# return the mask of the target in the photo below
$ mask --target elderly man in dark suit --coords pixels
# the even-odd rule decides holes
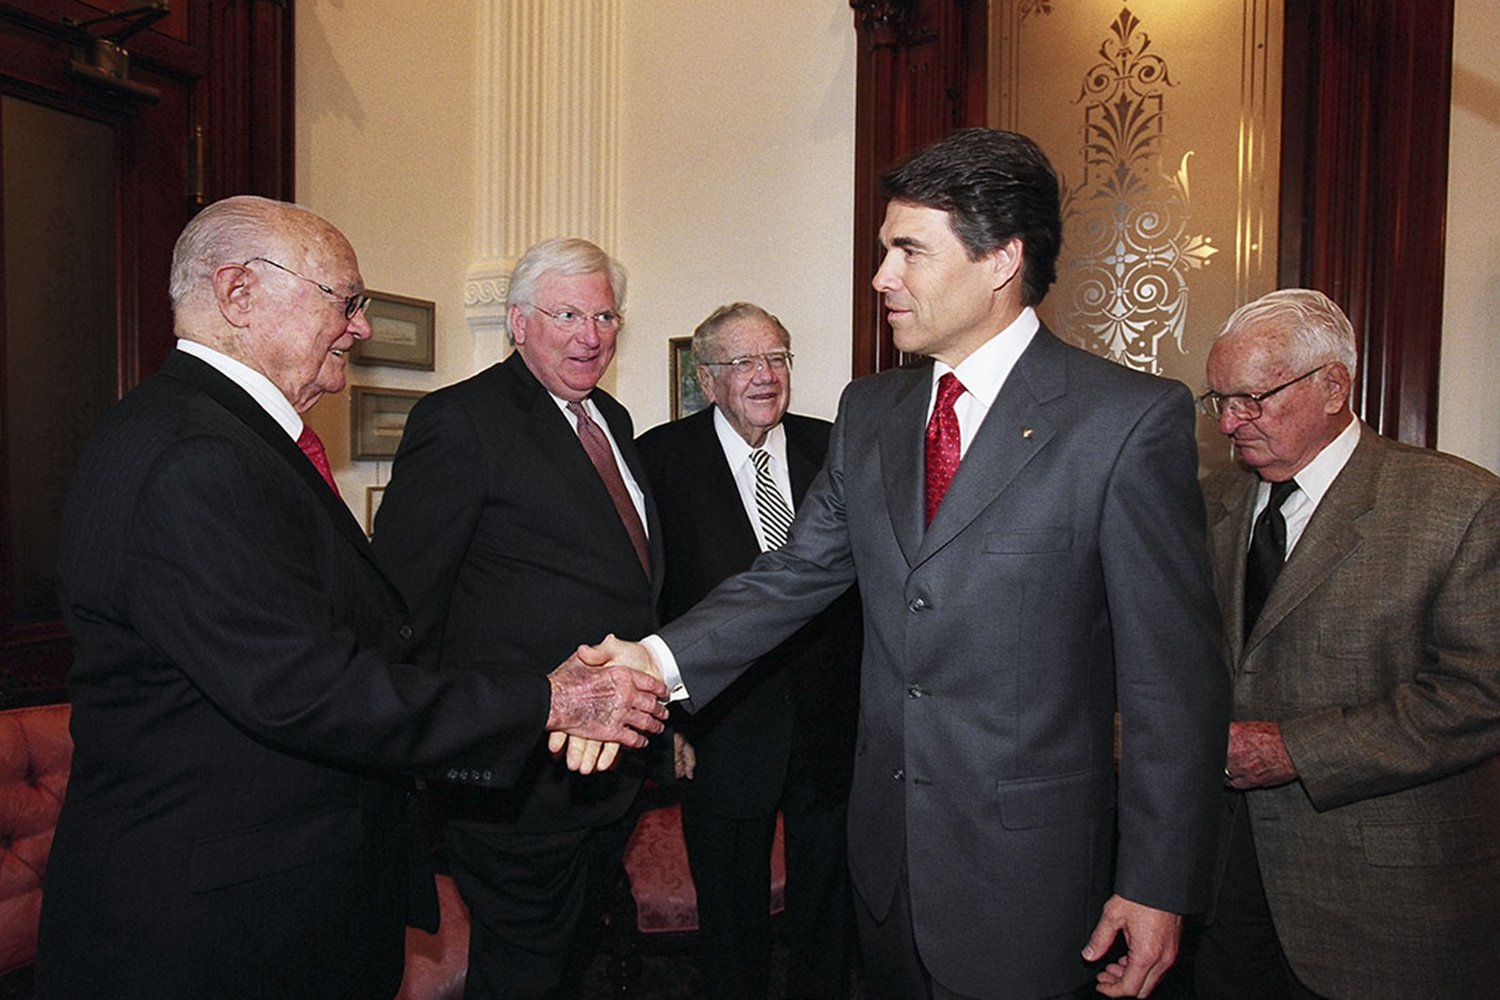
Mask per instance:
[[[1213,916],[1195,960],[1200,1000],[1305,998],[1445,1000],[1500,997],[1493,966],[1500,949],[1500,601],[1500,479],[1458,458],[1385,440],[1352,414],[1349,405],[1357,358],[1355,333],[1341,309],[1318,291],[1297,289],[1273,292],[1232,315],[1210,349],[1203,406],[1233,443],[1241,464],[1207,481],[1210,546],[1233,668],[1234,702],[1225,775],[1232,834]]]
[[[695,769],[683,792],[683,826],[698,902],[701,962],[708,998],[722,1000],[766,997],[770,940],[769,898],[772,842],[778,808],[785,818],[787,995],[802,998],[847,997],[852,925],[844,844],[853,751],[860,634],[857,598],[851,592],[764,657],[707,708],[680,723],[695,755]],[[719,307],[697,327],[692,341],[698,376],[711,408],[653,429],[637,441],[661,515],[666,557],[660,616],[668,622],[687,611],[723,579],[749,566],[761,551],[778,547],[825,456],[831,423],[787,413],[791,393],[792,341],[781,321],[756,305],[741,302]]]
[[[1178,383],[1135,373],[1065,344],[1040,325],[1033,309],[1053,279],[1060,229],[1057,179],[1039,148],[1015,133],[971,128],[931,146],[885,178],[889,202],[880,238],[888,253],[875,277],[899,348],[933,360],[853,382],[844,393],[825,465],[798,512],[789,540],[647,641],[671,687],[680,678],[694,706],[725,689],[748,661],[774,646],[857,579],[865,629],[849,850],[865,969],[873,994],[891,998],[1030,998],[1079,995],[1146,996],[1176,957],[1183,913],[1203,907],[1213,849],[1228,697],[1220,624],[1209,577],[1190,394]],[[642,647],[614,642],[603,649],[645,666]],[[1118,777],[1112,748],[1116,709],[1122,725]],[[1095,970],[1120,934],[1127,950]]]
[[[543,674],[548,659],[606,631],[637,637],[653,629],[662,562],[659,521],[635,450],[629,413],[597,385],[614,357],[625,291],[625,272],[606,253],[584,239],[553,239],[529,248],[514,268],[506,311],[515,351],[507,360],[420,400],[410,415],[376,525],[374,552],[413,610],[417,660],[439,673],[469,669],[518,680]],[[521,779],[503,791],[477,790],[449,795],[446,844],[455,879],[472,915],[467,998],[539,998],[566,995],[581,963],[569,960],[583,922],[614,884],[629,827],[626,816],[648,766],[644,755],[628,753],[612,773],[582,777],[537,745]]]
[[[412,783],[381,775],[396,772],[500,786],[521,780],[546,729],[595,730],[604,705],[624,701],[637,707],[616,717],[653,732],[652,687],[629,676],[596,675],[578,662],[533,677],[463,670],[437,676],[409,663],[402,602],[371,561],[365,536],[336,493],[322,446],[300,416],[322,395],[343,388],[346,352],[369,331],[361,276],[352,247],[331,224],[293,205],[239,196],[209,206],[184,229],[174,252],[171,284],[178,349],[103,420],[79,463],[63,519],[59,577],[76,659],[68,677],[75,754],[46,880],[36,978],[40,998],[368,998],[393,996],[401,981],[405,919],[437,922],[431,875],[410,840]]]

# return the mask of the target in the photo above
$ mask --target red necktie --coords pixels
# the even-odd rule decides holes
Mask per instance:
[[[329,465],[324,446],[320,439],[310,426],[304,424],[303,429],[297,441],[299,447],[311,462],[336,496],[340,495]]]
[[[966,389],[951,372],[943,375],[939,381],[937,399],[926,430],[925,447],[925,494],[926,522],[930,524],[960,464],[960,428],[953,406],[954,402]]]
[[[594,422],[580,401],[567,402],[567,409],[577,417],[577,432],[586,452],[602,479],[629,536],[647,578],[651,577],[649,553],[645,532],[637,511],[622,477],[609,442],[601,428]]]

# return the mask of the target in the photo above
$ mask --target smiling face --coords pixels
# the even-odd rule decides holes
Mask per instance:
[[[871,283],[881,294],[897,347],[904,352],[932,356],[954,367],[1017,317],[1022,309],[1018,284],[1015,279],[1022,262],[1021,243],[1016,240],[974,261],[951,228],[947,211],[895,200],[889,202],[879,236],[886,255]]]
[[[355,252],[341,234],[326,224],[310,226],[289,236],[279,264],[298,273],[291,274],[259,261],[237,266],[255,304],[244,339],[241,360],[268,377],[300,413],[306,412],[324,393],[339,392],[345,387],[345,356],[356,341],[370,337],[370,326],[362,312],[348,319],[345,315],[345,296],[364,292]],[[317,285],[326,285],[336,292],[330,296]]]
[[[1347,426],[1352,417],[1347,406],[1351,382],[1342,362],[1326,362],[1321,370],[1261,401],[1261,415],[1250,421],[1227,409],[1219,416],[1219,429],[1233,441],[1239,460],[1269,482],[1289,481]],[[1286,337],[1277,331],[1249,331],[1219,339],[1211,348],[1207,365],[1208,388],[1225,395],[1263,393],[1303,375],[1284,360],[1289,354]]]
[[[791,373],[789,368],[779,371],[764,362],[747,373],[737,373],[725,365],[699,366],[698,375],[707,398],[717,406],[734,429],[752,448],[762,445],[768,432],[781,421],[789,405]],[[723,322],[712,340],[711,356],[702,360],[720,362],[743,356],[760,355],[787,350],[788,346],[773,323],[757,316],[744,316]]]
[[[605,271],[566,276],[550,271],[538,279],[534,305],[511,305],[510,320],[516,348],[530,371],[552,393],[567,401],[580,401],[589,395],[606,371],[615,354],[618,329],[601,330],[592,317],[600,314],[616,312],[615,296]],[[567,331],[550,314],[572,312],[585,318],[575,331]]]

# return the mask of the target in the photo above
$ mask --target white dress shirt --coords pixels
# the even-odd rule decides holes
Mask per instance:
[[[1289,557],[1322,499],[1355,450],[1360,436],[1360,421],[1351,418],[1349,423],[1337,437],[1327,445],[1294,477],[1298,486],[1281,506],[1286,526],[1286,556]],[[1258,484],[1256,504],[1251,517],[1251,534],[1247,538],[1247,550],[1255,521],[1269,503],[1270,484],[1263,481]]]
[[[752,448],[732,426],[719,408],[715,406],[713,419],[719,442],[736,484],[743,507],[754,529],[761,552],[767,551],[768,547],[755,498],[756,482],[756,469],[751,456],[756,450],[764,450],[770,458],[768,467],[774,482],[789,510],[794,510],[790,480],[786,459],[786,433],[780,422],[768,432],[765,440],[759,448]]]

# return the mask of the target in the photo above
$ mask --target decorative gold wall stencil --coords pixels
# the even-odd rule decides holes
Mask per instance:
[[[1064,239],[1058,282],[1040,310],[1054,332],[1133,368],[1164,374],[1201,388],[1208,341],[1234,307],[1275,287],[1282,0],[1052,0],[991,0],[990,123],[1030,135],[1048,153],[1063,185]]]

